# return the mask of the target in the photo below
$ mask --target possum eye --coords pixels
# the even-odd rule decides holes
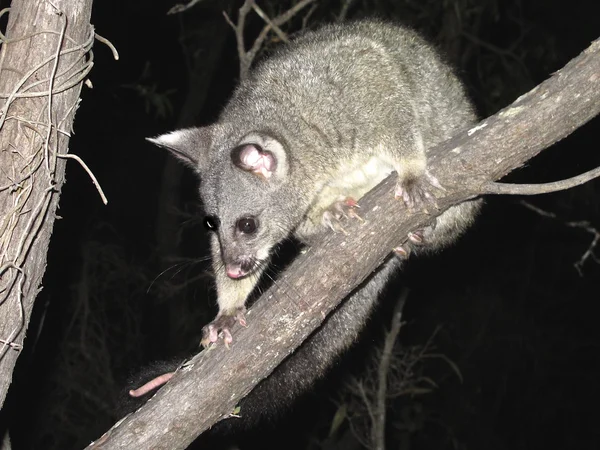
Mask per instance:
[[[206,229],[212,231],[216,231],[219,225],[219,220],[217,217],[213,216],[205,216],[203,220],[203,223]]]
[[[245,217],[237,220],[237,228],[241,233],[246,234],[251,234],[255,233],[258,226],[256,219],[252,217]]]

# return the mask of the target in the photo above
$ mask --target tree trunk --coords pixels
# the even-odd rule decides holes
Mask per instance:
[[[0,56],[0,258],[0,406],[4,402],[12,377],[13,369],[21,350],[34,301],[40,289],[46,264],[47,252],[61,188],[64,182],[65,162],[70,134],[82,84],[92,66],[89,51],[95,37],[90,22],[92,0],[13,0],[9,14],[6,37],[2,36]]]

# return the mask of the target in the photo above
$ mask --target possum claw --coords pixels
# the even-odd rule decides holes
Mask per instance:
[[[423,245],[424,243],[424,235],[425,231],[423,229],[419,229],[414,232],[409,232],[408,235],[408,239],[412,244],[417,245]]]
[[[425,171],[424,175],[417,179],[412,179],[400,181],[396,186],[395,193],[395,197],[402,200],[409,209],[420,208],[429,214],[426,206],[430,205],[437,210],[439,208],[436,202],[435,197],[431,194],[430,189],[432,187],[445,191],[443,187],[436,178],[427,171]]]
[[[410,255],[415,248],[422,247],[427,245],[427,241],[426,234],[431,232],[435,227],[435,221],[433,224],[425,228],[416,230],[416,231],[408,233],[407,238],[402,244],[394,248],[393,251],[397,257],[402,260],[406,260]]]
[[[322,220],[322,224],[328,228],[332,229],[335,232],[340,232],[347,234],[341,224],[341,219],[354,218],[363,221],[362,217],[355,210],[360,207],[355,199],[347,197],[339,200],[331,204],[323,213]]]
[[[410,249],[408,248],[404,245],[400,245],[400,246],[394,248],[393,251],[396,256],[400,259],[403,260],[408,259],[408,257],[410,253]]]
[[[394,254],[401,260],[407,260],[412,252],[414,246],[415,247],[424,245],[424,238],[423,236],[424,230],[416,230],[418,231],[408,233],[407,239],[402,245],[398,246],[393,249]]]
[[[220,336],[228,349],[233,340],[231,330],[237,321],[243,326],[246,327],[245,312],[245,307],[237,308],[232,314],[219,314],[214,320],[204,327],[203,326],[201,345],[206,348],[212,343],[217,342]]]
[[[446,190],[441,184],[438,179],[434,176],[427,170],[426,170],[424,174],[426,179],[427,179],[428,183],[440,190],[444,192],[446,192]]]

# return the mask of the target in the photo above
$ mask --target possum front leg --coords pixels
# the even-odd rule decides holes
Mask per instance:
[[[357,212],[356,209],[360,207],[355,199],[351,197],[340,197],[337,201],[333,202],[328,209],[323,210],[321,222],[323,226],[331,229],[335,232],[341,232],[347,234],[341,224],[342,219],[354,218],[362,221],[363,220]]]
[[[203,327],[201,344],[205,347],[218,340],[220,333],[226,346],[229,346],[232,342],[231,328],[238,322],[243,326],[247,326],[244,315],[246,311],[245,302],[257,283],[260,273],[254,272],[245,278],[237,279],[232,279],[227,276],[224,268],[221,263],[221,267],[215,268],[216,284],[217,290],[219,311],[215,319],[207,325]]]
[[[245,302],[255,287],[263,271],[266,264],[257,264],[253,271],[244,277],[235,279],[228,277],[226,271],[225,266],[221,258],[221,254],[218,239],[214,236],[211,243],[213,259],[213,268],[215,276],[217,295],[217,302],[219,307],[219,311],[215,319],[202,328],[202,334],[201,345],[205,347],[219,339],[219,335],[221,335],[226,346],[229,346],[232,342],[231,328],[238,322],[245,327],[246,323],[244,314],[246,313]]]

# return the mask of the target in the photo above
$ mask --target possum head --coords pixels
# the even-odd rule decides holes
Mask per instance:
[[[264,132],[249,132],[242,134],[223,124],[217,124],[205,127],[179,130],[147,140],[165,148],[196,171],[201,176],[200,192],[206,215],[204,222],[206,227],[214,232],[213,245],[213,257],[216,261],[218,251],[228,277],[235,279],[245,277],[267,262],[272,248],[288,236],[294,227],[293,214],[288,201],[284,201],[289,169],[287,153],[280,141]]]

